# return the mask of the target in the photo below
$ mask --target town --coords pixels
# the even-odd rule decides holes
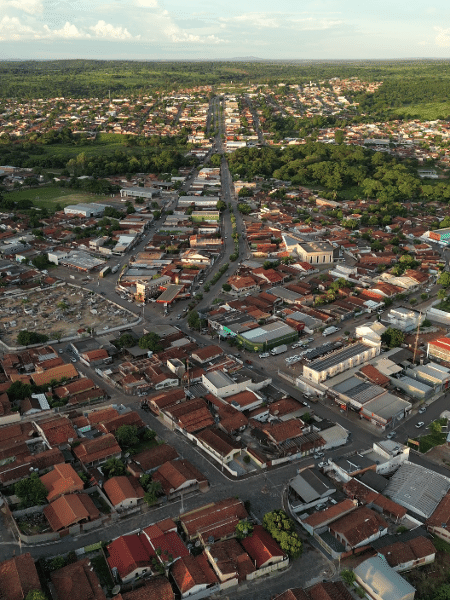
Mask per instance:
[[[360,118],[359,93],[375,94],[383,83],[335,77],[302,84],[222,84],[122,98],[2,100],[0,115],[0,144],[9,160],[0,170],[0,499],[3,522],[0,531],[0,595],[7,600],[153,600],[214,598],[292,600],[376,598],[381,600],[446,598],[450,533],[450,447],[448,393],[450,378],[450,289],[449,126],[447,120],[394,119],[383,122]],[[117,137],[126,142],[109,155],[97,150]],[[61,142],[76,154],[53,151]]]

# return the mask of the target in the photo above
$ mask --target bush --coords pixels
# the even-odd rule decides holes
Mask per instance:
[[[343,570],[342,570],[340,575],[341,575],[342,580],[349,585],[352,585],[356,579],[354,572],[350,570],[346,569],[345,569]]]
[[[18,344],[25,346],[40,343],[45,343],[49,338],[47,335],[35,332],[31,332],[27,330],[21,330],[17,336],[17,340]]]
[[[294,558],[300,556],[302,549],[302,543],[294,529],[294,523],[287,515],[284,510],[278,509],[265,514],[263,521],[263,526],[275,540],[279,543],[280,547],[289,557]]]

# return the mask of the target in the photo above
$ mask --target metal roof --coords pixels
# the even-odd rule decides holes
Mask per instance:
[[[356,343],[355,345],[349,346],[331,354],[330,356],[319,359],[310,364],[309,368],[318,372],[324,371],[364,352],[368,352],[372,349],[371,347],[361,343]]]
[[[401,575],[391,568],[385,559],[378,556],[375,556],[366,560],[354,568],[354,572],[376,596],[385,600],[403,600],[407,597],[413,597],[416,589],[404,579]]]
[[[385,491],[385,495],[392,499],[393,501],[425,518],[430,517],[439,503],[446,494],[450,488],[450,479],[427,468],[419,465],[413,464],[408,461],[401,466],[392,477]]]

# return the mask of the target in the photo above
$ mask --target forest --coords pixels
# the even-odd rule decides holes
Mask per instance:
[[[411,198],[440,200],[448,202],[450,198],[450,186],[446,183],[440,182],[436,185],[424,184],[417,175],[417,164],[415,160],[401,161],[387,154],[364,149],[358,146],[333,145],[316,142],[310,142],[303,145],[288,147],[284,149],[271,147],[239,149],[229,157],[230,172],[245,180],[252,180],[255,176],[272,177],[286,181],[293,185],[303,185],[330,192],[333,199],[345,199],[349,197],[348,191],[352,190],[355,197],[377,198],[381,200],[400,201]]]
[[[137,96],[151,94],[156,91],[168,91],[197,86],[218,86],[222,84],[274,84],[280,82],[295,84],[307,83],[311,80],[325,82],[334,77],[346,78],[357,77],[365,81],[384,81],[383,85],[373,94],[354,94],[364,110],[384,111],[393,108],[427,102],[445,102],[450,95],[450,61],[439,60],[359,61],[338,61],[332,62],[308,61],[225,61],[195,62],[60,60],[46,61],[0,61],[0,98],[53,98],[58,97],[81,98],[101,98],[131,95]]]

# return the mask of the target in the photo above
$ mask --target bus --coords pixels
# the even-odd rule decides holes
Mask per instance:
[[[111,270],[112,269],[108,266],[105,266],[99,273],[99,277],[104,278]]]

